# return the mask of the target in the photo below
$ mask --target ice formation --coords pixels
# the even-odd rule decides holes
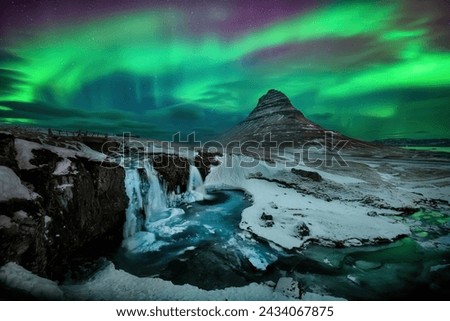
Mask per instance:
[[[170,236],[183,230],[184,226],[171,226],[166,222],[179,215],[184,214],[184,210],[175,206],[181,203],[188,203],[203,199],[206,193],[201,176],[198,170],[195,166],[190,166],[190,174],[186,193],[180,194],[168,194],[156,171],[148,161],[145,161],[143,168],[132,168],[126,169],[125,183],[127,195],[129,198],[129,205],[126,212],[126,222],[124,226],[124,239],[123,246],[133,252],[156,251],[164,242],[158,241],[158,239]]]

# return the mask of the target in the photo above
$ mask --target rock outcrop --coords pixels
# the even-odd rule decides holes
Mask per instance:
[[[189,178],[189,168],[190,164],[188,159],[178,155],[162,154],[156,154],[154,155],[148,155],[153,167],[159,174],[165,185],[167,192],[183,193],[187,191],[187,186]],[[215,166],[221,163],[216,159],[217,153],[211,153],[200,151],[193,161],[193,165],[197,167],[203,179],[204,180],[209,172],[211,166]]]
[[[0,266],[10,261],[15,262],[37,274],[52,279],[61,279],[73,264],[104,255],[118,246],[122,239],[122,232],[128,200],[124,185],[124,170],[115,164],[102,162],[82,157],[69,148],[59,155],[50,145],[42,144],[38,149],[39,143],[22,140],[22,142],[33,144],[29,161],[29,168],[21,168],[14,136],[6,133],[1,133],[0,166],[5,166],[13,170],[20,179],[22,184],[36,196],[30,199],[16,198],[5,199],[0,204],[0,216],[10,223],[0,225]],[[0,182],[6,185],[9,182]]]
[[[168,192],[184,193],[187,189],[187,184],[189,177],[189,163],[187,159],[178,155],[160,154],[155,155],[148,155],[149,159],[150,159],[154,169],[158,172],[163,181]]]

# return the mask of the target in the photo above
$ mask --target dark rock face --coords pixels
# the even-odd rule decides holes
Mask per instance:
[[[305,237],[310,235],[310,231],[308,227],[304,222],[297,227],[298,234],[301,239],[303,239]]]
[[[292,168],[291,171],[292,173],[305,178],[308,178],[316,182],[320,182],[322,181],[322,177],[316,172],[306,171],[299,169]]]
[[[241,142],[252,141],[261,142],[268,139],[269,134],[271,139],[279,144],[284,143],[288,143],[284,147],[316,146],[314,147],[323,146],[331,147],[331,142],[329,139],[325,140],[325,129],[307,119],[299,110],[294,107],[287,96],[278,90],[271,89],[259,99],[258,104],[245,120],[224,134],[220,139],[224,143],[228,143],[234,141]],[[346,148],[359,147],[375,147],[370,144],[349,138],[337,132],[333,132],[333,137],[335,145],[339,141],[348,141]]]
[[[151,156],[152,164],[154,168],[161,176],[166,185],[167,191],[172,193],[172,191],[181,193],[186,192],[187,188],[187,184],[189,177],[189,164],[188,160],[184,158],[177,155],[159,154]]]
[[[167,267],[159,276],[163,279],[169,280],[175,284],[190,284],[206,290],[222,289],[231,286],[245,286],[258,274],[248,261],[242,258],[236,253],[227,253],[218,245],[204,245],[197,251],[187,251],[183,260],[174,260],[169,263]]]
[[[273,221],[273,216],[269,214],[266,214],[264,211],[261,216],[261,219],[265,221]]]
[[[16,152],[14,146],[14,136],[10,134],[2,133],[0,133],[0,164],[9,167],[13,169],[17,169],[17,165],[15,160]]]
[[[273,215],[267,214],[264,212],[263,212],[260,218],[263,222],[264,220],[264,226],[267,227],[271,227],[275,224],[273,220]]]
[[[150,156],[153,167],[161,176],[166,186],[168,192],[173,192],[171,191],[182,193],[186,192],[187,188],[187,183],[189,179],[189,161],[185,158],[176,155],[160,154]],[[210,167],[219,165],[221,163],[214,157],[218,154],[200,151],[196,157],[193,165],[197,167],[203,179],[204,180],[210,171]]]
[[[62,175],[53,175],[57,164],[62,158],[55,153],[44,148],[32,151],[34,156],[30,163],[39,167],[28,170],[19,170],[14,155],[14,138],[8,144],[13,147],[3,148],[0,153],[0,165],[7,166],[14,170],[23,183],[40,196],[33,200],[13,199],[0,203],[0,214],[9,217],[12,223],[10,228],[0,228],[0,266],[11,260],[39,275],[53,279],[62,279],[72,264],[104,255],[119,245],[122,239],[122,232],[128,200],[125,192],[124,179],[124,169],[114,164],[102,163],[78,157],[68,158],[77,171]]]

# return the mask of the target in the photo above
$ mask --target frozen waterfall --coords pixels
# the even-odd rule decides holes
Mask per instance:
[[[129,197],[129,203],[126,212],[126,221],[123,234],[125,239],[134,235],[143,229],[147,221],[151,219],[151,216],[164,211],[167,210],[167,201],[166,194],[160,183],[157,173],[149,162],[145,160],[143,169],[138,168],[126,169],[125,184],[127,196]]]
[[[190,201],[198,201],[207,198],[207,194],[202,177],[197,167],[192,165],[190,165],[189,170],[189,179],[187,187],[187,192],[192,200]]]
[[[184,210],[176,207],[178,204],[189,203],[206,199],[208,195],[205,188],[202,177],[198,169],[192,165],[189,168],[189,178],[187,184],[187,189],[185,193],[179,194],[172,193],[168,195],[166,190],[160,180],[158,174],[150,162],[144,161],[143,168],[136,168],[126,169],[125,184],[126,188],[126,192],[129,198],[129,203],[126,213],[126,221],[123,232],[124,238],[123,246],[133,252],[141,252],[154,250],[161,244],[161,240],[170,236],[181,228],[169,228],[169,221],[179,215],[184,214]]]
[[[129,199],[128,206],[126,212],[126,220],[123,233],[124,238],[127,238],[133,235],[139,230],[139,226],[138,219],[140,216],[140,212],[143,206],[141,183],[139,174],[138,169],[126,169],[125,174],[125,183],[126,193]]]
[[[144,164],[145,173],[147,177],[149,186],[148,187],[147,196],[145,200],[145,210],[146,218],[149,218],[152,212],[158,212],[163,211],[167,209],[167,199],[165,191],[162,186],[158,177],[157,173],[152,166],[147,160]]]

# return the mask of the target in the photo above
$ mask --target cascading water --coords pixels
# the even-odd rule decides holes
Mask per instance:
[[[190,165],[189,170],[189,179],[187,187],[187,192],[190,198],[192,199],[191,202],[196,201],[205,200],[203,199],[207,198],[207,193],[204,184],[203,179],[197,167],[192,165]]]
[[[190,203],[207,199],[208,195],[205,188],[202,177],[197,167],[190,165],[186,192],[178,195],[172,194],[168,196],[154,168],[148,161],[144,161],[144,168],[127,169],[125,181],[126,191],[130,201],[126,213],[126,222],[124,226],[124,239],[123,246],[132,252],[139,252],[154,251],[166,243],[165,239],[181,231],[186,227],[182,224],[175,227],[169,222],[177,216],[184,214],[184,210],[176,207],[177,204]]]
[[[148,161],[144,161],[144,168],[127,169],[125,180],[126,191],[129,198],[129,204],[126,213],[126,222],[124,226],[124,237],[123,246],[133,252],[143,252],[156,249],[160,244],[156,240],[159,225],[163,224],[164,220],[173,215],[177,215],[185,213],[182,209],[172,208],[168,208],[167,204],[168,202],[166,193],[162,186],[157,173]]]
[[[139,219],[141,210],[143,207],[142,190],[141,181],[138,169],[126,169],[125,174],[125,183],[126,193],[129,199],[129,203],[126,212],[126,221],[124,226],[123,235],[125,239],[134,235],[139,229]]]
[[[159,179],[156,172],[152,166],[148,161],[144,161],[144,166],[145,172],[149,183],[145,204],[145,212],[146,220],[150,219],[151,214],[163,211],[167,209],[167,199],[165,191],[163,189]]]
[[[204,183],[203,179],[197,167],[193,165],[189,165],[189,176],[187,182],[186,192],[180,194],[178,189],[178,194],[173,192],[166,196],[167,198],[167,203],[172,207],[176,207],[182,204],[192,203],[199,201],[208,200],[212,197],[207,192]]]
[[[124,228],[124,239],[131,237],[141,230],[145,224],[151,217],[152,215],[167,209],[167,201],[165,192],[161,186],[158,176],[151,164],[147,161],[145,161],[142,176],[140,173],[140,169],[136,168],[126,170],[125,185],[127,195],[129,199],[129,204],[126,213],[126,222]]]

